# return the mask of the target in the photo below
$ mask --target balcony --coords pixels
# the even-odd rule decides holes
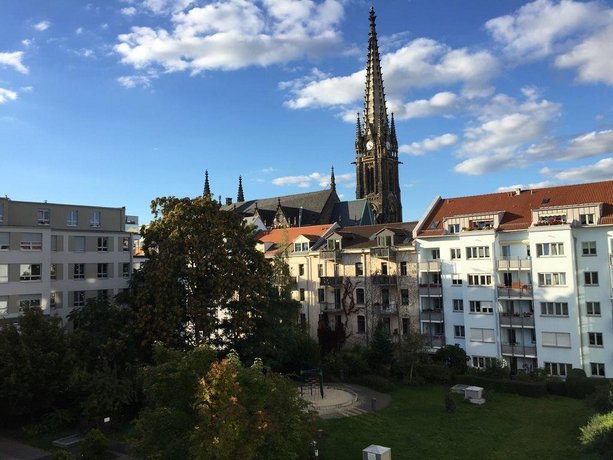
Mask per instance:
[[[322,249],[320,252],[320,259],[325,260],[329,260],[340,261],[341,259],[341,251],[338,249]]]
[[[498,286],[498,298],[532,298],[533,295],[532,290],[532,285],[523,284],[517,283],[513,283],[512,286]]]
[[[394,247],[388,246],[390,247],[375,247],[370,249],[370,253],[371,257],[382,259],[391,260],[395,260],[396,258],[397,249]]]
[[[535,357],[536,355],[536,346],[531,345],[529,346],[523,345],[519,343],[512,344],[510,343],[502,343],[502,355],[520,356]]]
[[[341,276],[320,276],[319,281],[320,279],[320,286],[341,286],[343,283],[343,277]]]
[[[442,322],[443,320],[443,314],[442,309],[423,309],[421,312],[420,319],[421,321],[438,322]]]
[[[396,275],[374,275],[370,277],[371,280],[373,285],[381,286],[397,284],[396,283],[397,278]]]
[[[498,271],[523,270],[531,270],[531,259],[527,258],[516,258],[514,259],[502,259],[498,261]]]
[[[340,312],[341,310],[341,305],[337,303],[333,302],[320,302],[320,312],[323,313],[333,313]]]
[[[419,271],[428,272],[440,272],[441,270],[441,264],[440,260],[432,260],[430,261],[423,261],[419,263]]]
[[[437,334],[429,336],[427,331],[424,335],[426,335],[426,343],[432,348],[440,348],[444,346],[445,346],[445,339],[444,335],[441,335]]]
[[[442,295],[442,291],[441,284],[437,283],[423,283],[419,285],[419,295],[426,296],[434,296],[439,297]]]
[[[519,313],[512,313],[502,312],[499,320],[501,326],[516,327],[534,327],[534,317],[533,313],[529,312]]]
[[[396,314],[398,310],[397,311],[397,307],[396,302],[388,302],[390,303],[385,303],[381,305],[378,305],[377,307],[379,314],[384,315],[389,315]]]

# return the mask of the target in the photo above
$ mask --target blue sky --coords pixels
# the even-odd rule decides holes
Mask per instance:
[[[395,114],[401,155],[400,178],[405,221],[419,218],[437,194],[448,197],[487,193],[507,188],[586,182],[613,178],[613,5],[609,2],[554,1],[340,0],[225,0],[211,1],[165,0],[54,1],[4,0],[0,6],[0,194],[19,200],[121,206],[145,222],[150,219],[149,202],[156,196],[195,196],[202,193],[204,170],[208,168],[213,195],[236,199],[238,176],[242,174],[246,199],[312,191],[327,186],[331,166],[335,167],[339,194],[347,200],[355,197],[354,157],[355,113],[362,110],[369,7],[375,5],[388,111]]]

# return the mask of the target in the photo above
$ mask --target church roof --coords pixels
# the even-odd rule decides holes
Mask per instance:
[[[368,200],[364,199],[355,199],[357,200],[343,201],[336,203],[332,212],[332,219],[344,227],[363,225],[371,225],[374,221],[374,217]]]

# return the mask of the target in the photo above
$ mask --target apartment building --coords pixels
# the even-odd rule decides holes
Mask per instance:
[[[448,344],[458,344],[465,349],[474,367],[486,367],[495,359],[504,359],[513,370],[546,369],[549,374],[565,376],[571,368],[583,368],[588,376],[613,377],[612,267],[613,263],[613,180],[597,183],[504,192],[494,194],[445,199],[437,197],[413,231],[418,261],[420,323],[422,332],[428,336],[433,349]]]
[[[415,223],[396,223],[342,228],[337,224],[271,230],[258,235],[257,244],[267,257],[282,257],[288,265],[292,276],[293,297],[301,302],[301,321],[313,338],[317,339],[318,328],[326,324],[334,331],[341,323],[348,337],[348,343],[367,343],[378,322],[393,336],[399,336],[418,324],[417,291],[416,276],[417,260],[412,241],[412,233]]]
[[[73,308],[82,307],[89,298],[111,298],[127,286],[132,270],[131,236],[124,228],[126,217],[124,208],[116,208],[14,201],[7,198],[0,198],[0,322],[16,321],[22,308],[28,306],[40,306],[46,314],[59,316],[65,325],[67,316]]]

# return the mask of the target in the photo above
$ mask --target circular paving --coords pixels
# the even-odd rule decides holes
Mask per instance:
[[[319,386],[303,386],[301,389],[302,397],[313,406],[313,407],[320,415],[335,411],[338,409],[349,407],[355,405],[358,400],[358,395],[354,392],[346,388],[340,388],[324,384],[323,389],[324,397],[322,398]]]

